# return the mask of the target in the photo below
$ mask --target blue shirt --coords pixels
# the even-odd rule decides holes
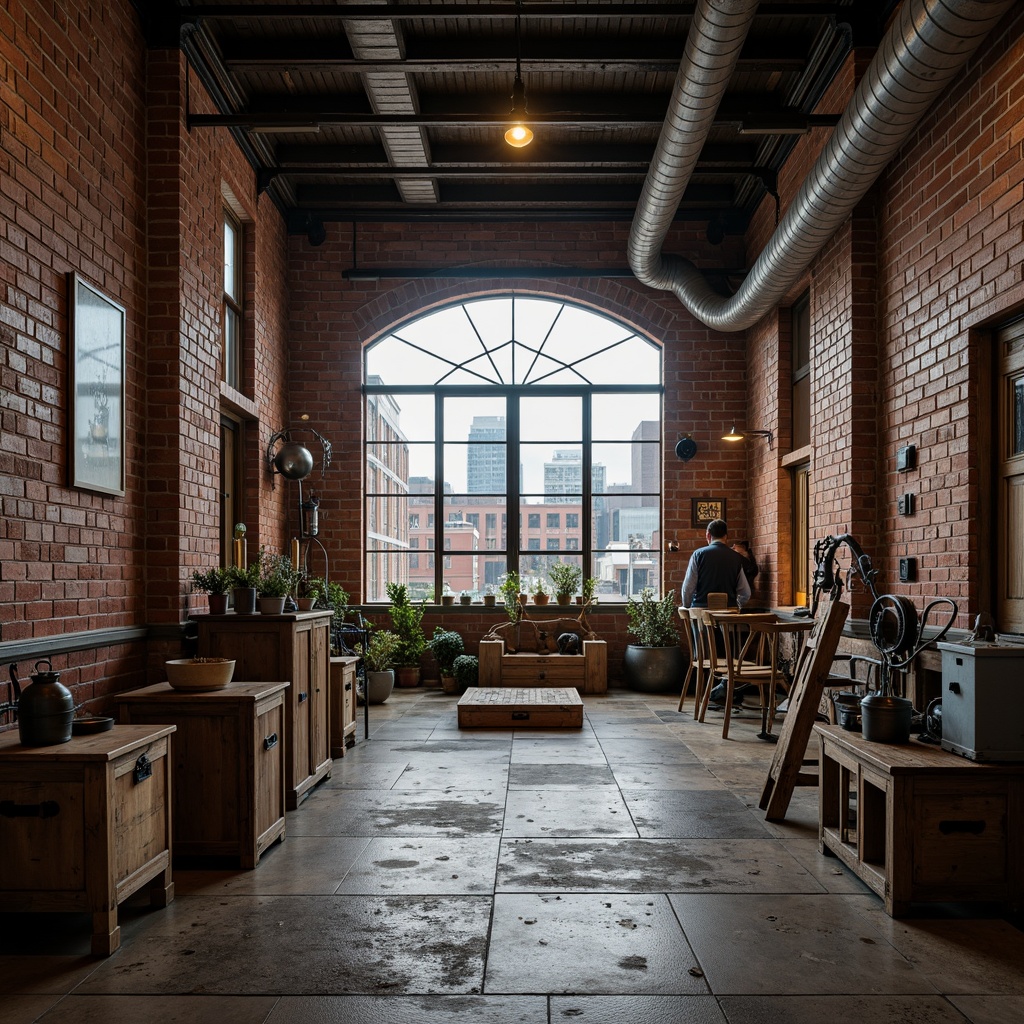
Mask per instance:
[[[744,559],[721,540],[713,540],[710,544],[695,551],[690,559],[682,587],[682,603],[684,607],[706,607],[708,593],[727,593],[729,606],[742,608],[751,596],[750,586],[744,571]]]

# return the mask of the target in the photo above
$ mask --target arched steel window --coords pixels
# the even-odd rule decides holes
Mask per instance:
[[[660,591],[662,364],[660,347],[621,322],[581,306],[546,298],[508,294],[459,303],[409,321],[366,347],[364,373],[366,444],[365,594],[367,602],[386,601],[387,582],[407,583],[414,598],[438,599],[444,591],[478,600],[511,567],[534,587],[555,561],[570,562],[598,580],[597,591],[606,600],[624,599],[649,585]]]

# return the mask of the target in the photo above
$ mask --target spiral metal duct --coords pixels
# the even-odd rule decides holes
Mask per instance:
[[[673,292],[690,312],[705,325],[721,331],[739,331],[754,324],[775,307],[863,197],[936,100],[1015,0],[905,0],[828,142],[764,250],[737,292],[728,299],[717,294],[690,260],[662,253],[663,244],[706,137],[757,5],[739,0],[701,0],[696,10],[665,123],[632,225],[628,245],[628,261],[637,279],[653,288]]]

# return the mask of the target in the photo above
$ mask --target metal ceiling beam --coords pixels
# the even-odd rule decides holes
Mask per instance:
[[[381,5],[361,4],[329,6],[309,4],[201,4],[176,9],[174,13],[181,24],[208,19],[254,19],[384,20],[514,20],[519,13],[523,20],[537,19],[552,20],[606,19],[613,16],[616,20],[650,18],[689,19],[693,14],[696,3],[651,3],[617,4],[613,8],[605,4],[583,3],[524,4],[520,7],[513,3],[476,4],[472,5],[388,4]],[[838,17],[849,8],[837,3],[789,3],[766,0],[759,6],[758,17]]]

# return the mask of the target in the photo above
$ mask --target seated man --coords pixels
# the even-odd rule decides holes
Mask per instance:
[[[727,594],[728,606],[742,608],[752,595],[745,571],[745,559],[729,546],[727,524],[722,520],[713,520],[706,528],[707,545],[694,551],[688,565],[682,587],[682,603],[684,607],[707,607],[707,594],[712,593]],[[725,701],[725,684],[718,684],[711,690],[710,701],[720,705]],[[750,688],[738,686],[734,692],[734,704],[741,704],[743,695]]]

